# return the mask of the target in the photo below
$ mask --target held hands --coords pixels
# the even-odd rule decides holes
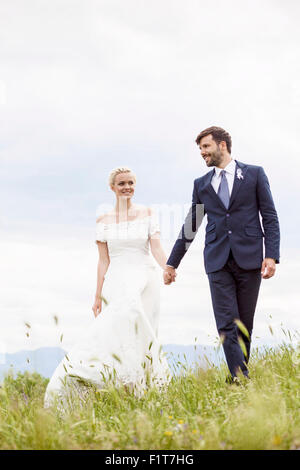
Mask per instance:
[[[167,285],[172,284],[170,283],[175,282],[175,279],[177,275],[175,268],[174,268],[170,266],[166,266],[163,273],[164,284]]]
[[[93,305],[92,309],[94,313],[95,318],[101,313],[102,307],[102,301],[101,297],[95,297],[94,305]]]
[[[265,258],[262,263],[261,272],[263,280],[264,279],[268,279],[274,276],[276,268],[275,260],[272,258]]]

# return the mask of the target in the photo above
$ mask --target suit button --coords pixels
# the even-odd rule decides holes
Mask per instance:
[[[228,234],[232,234],[232,231],[230,230],[229,229]]]

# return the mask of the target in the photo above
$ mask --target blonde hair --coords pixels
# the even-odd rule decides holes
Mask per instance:
[[[117,167],[110,172],[109,179],[109,185],[112,186],[114,185],[116,176],[119,174],[123,173],[127,173],[131,172],[133,175],[136,182],[136,177],[132,170],[126,167]]]

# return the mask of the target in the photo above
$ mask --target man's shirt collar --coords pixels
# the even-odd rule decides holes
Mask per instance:
[[[231,159],[231,160],[224,169],[227,172],[233,175],[235,174],[236,163],[234,159]],[[215,167],[215,173],[217,177],[219,177],[222,170],[221,168]]]

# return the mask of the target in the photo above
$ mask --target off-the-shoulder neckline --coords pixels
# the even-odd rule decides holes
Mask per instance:
[[[118,223],[105,223],[101,221],[95,223],[98,225],[99,224],[110,226],[115,225],[126,224],[138,221],[139,220],[144,220],[152,216],[152,215],[153,214],[142,217],[138,217],[132,220],[124,221],[122,221]]]

